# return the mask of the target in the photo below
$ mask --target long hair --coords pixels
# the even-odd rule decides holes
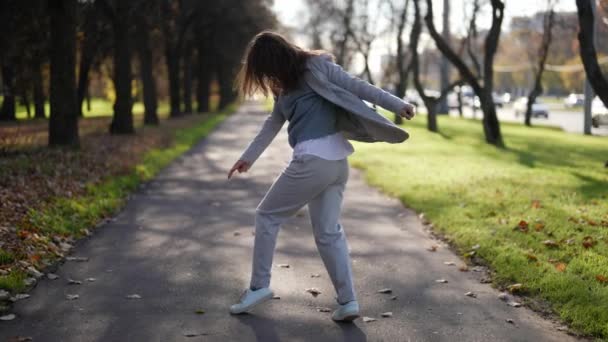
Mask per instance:
[[[265,96],[271,94],[275,95],[288,92],[296,88],[301,77],[305,70],[305,63],[309,57],[322,54],[327,52],[320,50],[305,50],[290,42],[280,34],[270,31],[262,31],[253,38],[248,45],[243,58],[240,70],[236,79],[236,87],[243,96],[251,96],[257,92],[261,92]]]

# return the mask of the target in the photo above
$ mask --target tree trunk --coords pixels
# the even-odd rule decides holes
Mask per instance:
[[[45,102],[43,86],[43,79],[41,67],[40,63],[37,63],[33,68],[33,95],[35,118],[46,118],[45,109]]]
[[[114,114],[110,128],[110,134],[132,134],[135,132],[133,122],[132,109],[131,80],[131,59],[129,33],[129,21],[125,14],[129,11],[128,4],[118,0],[113,26],[114,32],[114,81],[116,96],[114,107]]]
[[[500,147],[504,146],[494,103],[491,91],[484,89],[481,94],[482,96],[479,97],[480,101],[480,106],[483,113],[483,118],[482,120],[486,142]]]
[[[192,48],[188,43],[184,51],[183,66],[183,92],[184,112],[190,115],[193,111],[192,98],[192,73],[193,69],[192,64]]]
[[[443,0],[443,24],[442,35],[445,41],[449,44],[450,40],[450,23],[449,19],[450,17],[450,0]],[[442,55],[440,65],[440,89],[444,89],[448,87],[450,82],[449,72],[449,61],[446,57]],[[442,114],[448,114],[449,112],[448,104],[447,99],[447,95],[439,101],[437,111]]]
[[[166,48],[166,61],[169,79],[170,112],[170,117],[176,117],[181,114],[180,107],[180,87],[179,76],[180,70],[179,61],[180,57],[178,51],[174,48],[168,45]]]
[[[218,68],[218,78],[220,94],[220,99],[218,109],[221,110],[225,109],[236,97],[232,84],[229,70],[233,66],[224,64]]]
[[[137,44],[140,68],[140,73],[143,89],[143,99],[145,111],[144,116],[144,124],[149,125],[159,125],[159,119],[157,113],[157,98],[156,85],[153,73],[153,61],[152,50],[150,46],[149,27],[146,17],[142,15],[139,18],[137,28]]]
[[[7,64],[2,65],[3,99],[2,107],[0,109],[0,121],[12,121],[16,120],[15,89],[14,71],[12,66]]]
[[[533,89],[529,94],[527,100],[525,116],[525,118],[524,122],[526,126],[531,126],[531,119],[533,110],[532,109],[533,105],[536,100],[536,99],[542,92],[542,86],[540,82],[536,83]]]
[[[76,16],[77,0],[57,0],[48,2],[50,14],[50,29],[51,33],[50,48],[51,71],[50,76],[50,101],[49,146],[79,146],[79,141],[75,77],[76,61]]]
[[[84,30],[84,41],[81,50],[81,56],[79,66],[77,90],[77,99],[78,113],[79,117],[83,116],[82,106],[88,89],[89,81],[89,73],[97,51],[97,45],[98,41],[97,37],[98,33],[97,32],[96,12],[89,11],[85,17]]]
[[[209,112],[210,108],[209,97],[210,90],[210,86],[212,74],[210,69],[209,56],[203,44],[199,44],[198,55],[198,70],[197,93],[198,112],[201,113]]]
[[[606,107],[608,107],[608,81],[603,75],[599,64],[598,63],[596,50],[594,42],[594,30],[595,20],[591,2],[596,0],[576,0],[577,9],[579,21],[579,32],[578,37],[580,49],[580,54],[588,80],[594,91]]]

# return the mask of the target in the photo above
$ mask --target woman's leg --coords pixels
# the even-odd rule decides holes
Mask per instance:
[[[317,247],[337,293],[337,300],[341,304],[356,300],[353,282],[351,263],[345,233],[339,221],[343,197],[343,194],[348,177],[348,162],[344,158],[340,171],[340,175],[335,183],[331,184],[308,204],[311,221]]]
[[[337,161],[329,161],[313,156],[305,155],[293,160],[275,181],[256,209],[255,224],[255,236],[253,256],[252,273],[250,287],[254,289],[269,287],[273,257],[278,233],[281,224],[294,215],[297,211],[322,192],[330,184],[334,183],[341,172],[341,164]]]

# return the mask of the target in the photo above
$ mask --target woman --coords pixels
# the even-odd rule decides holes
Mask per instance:
[[[367,106],[361,99],[377,104],[410,120],[414,115],[414,107],[396,97],[344,72],[333,60],[333,56],[321,51],[310,51],[299,48],[277,33],[265,31],[255,36],[248,46],[237,83],[242,94],[250,96],[259,91],[267,96],[271,91],[275,100],[273,111],[265,121],[260,131],[228,173],[229,179],[235,171],[246,173],[281,129],[285,121],[289,121],[288,129],[289,143],[293,150],[292,160],[275,181],[256,209],[252,273],[250,287],[245,290],[238,303],[231,306],[230,313],[235,314],[247,312],[255,306],[272,298],[273,294],[269,288],[273,255],[280,225],[307,204],[316,244],[337,294],[338,308],[331,317],[337,321],[351,321],[359,317],[359,306],[356,298],[346,238],[339,220],[343,195],[349,172],[347,157],[355,151],[347,139],[369,142],[380,141],[397,143],[409,138],[407,133]]]

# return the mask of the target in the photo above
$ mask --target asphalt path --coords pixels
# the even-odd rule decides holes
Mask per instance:
[[[248,173],[226,181],[227,171],[258,130],[266,115],[259,104],[247,103],[209,136],[138,190],[113,220],[97,228],[90,237],[78,243],[71,255],[89,258],[84,262],[67,261],[55,272],[61,277],[56,280],[43,279],[31,292],[31,297],[17,302],[13,309],[16,319],[0,323],[0,337],[2,341],[18,337],[31,337],[33,341],[265,341],[569,341],[575,339],[559,329],[559,324],[545,319],[525,307],[514,308],[498,298],[500,292],[480,282],[485,272],[457,270],[462,261],[444,245],[431,237],[417,215],[399,202],[366,185],[360,172],[352,168],[346,192],[342,220],[350,244],[356,286],[363,316],[377,320],[366,322],[360,319],[351,324],[334,323],[324,308],[333,309],[335,304],[333,289],[315,247],[306,207],[286,223],[279,235],[273,271],[272,287],[280,299],[274,299],[246,315],[232,316],[227,311],[248,284],[251,260],[255,208],[272,182],[289,161],[291,152],[283,130]],[[305,291],[314,287],[322,293],[316,297]],[[69,285],[68,279],[81,280],[81,285]],[[426,249],[434,245],[439,246],[434,253]],[[79,295],[77,299],[68,300],[66,295]],[[392,293],[378,293],[382,289],[390,289]],[[391,311],[392,317],[381,317]],[[476,297],[466,296],[471,291]]]

